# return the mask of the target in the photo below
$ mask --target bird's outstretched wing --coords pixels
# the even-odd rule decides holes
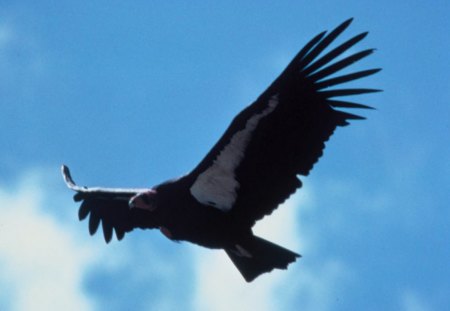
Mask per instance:
[[[91,235],[95,234],[101,222],[105,241],[110,242],[114,231],[118,240],[122,239],[126,233],[136,228],[155,228],[154,220],[150,216],[148,212],[136,208],[130,209],[128,203],[131,197],[149,189],[130,189],[112,188],[90,187],[81,187],[75,184],[72,178],[68,167],[63,165],[61,169],[65,182],[68,187],[76,192],[73,199],[77,202],[82,201],[81,205],[79,209],[79,219],[84,220],[89,214],[89,231]]]
[[[334,99],[338,97],[376,92],[379,90],[360,88],[328,89],[328,88],[374,74],[381,69],[372,69],[339,75],[336,73],[372,53],[373,48],[350,54],[349,50],[366,36],[367,32],[355,36],[327,52],[323,52],[351,24],[351,18],[329,33],[322,32],[305,45],[281,74],[255,102],[236,116],[222,137],[194,170],[190,173],[193,181],[189,191],[199,202],[233,214],[238,222],[249,225],[269,214],[301,186],[298,175],[308,175],[313,166],[321,156],[326,142],[338,126],[347,126],[349,120],[364,118],[334,108],[371,108],[365,105]]]

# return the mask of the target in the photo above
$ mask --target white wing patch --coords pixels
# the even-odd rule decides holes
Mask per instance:
[[[235,170],[244,158],[246,148],[251,140],[251,136],[261,119],[274,111],[278,104],[278,94],[269,99],[268,105],[264,110],[248,119],[244,128],[233,135],[230,141],[219,154],[211,166],[198,176],[190,189],[191,193],[200,203],[213,206],[223,211],[228,211],[232,208],[237,196],[237,191],[240,186],[239,182],[235,179]]]

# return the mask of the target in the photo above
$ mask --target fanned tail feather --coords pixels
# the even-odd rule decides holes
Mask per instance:
[[[239,271],[247,282],[250,282],[260,275],[264,273],[272,271],[274,269],[287,269],[288,265],[296,260],[300,255],[280,246],[256,236],[251,236],[251,237],[241,242],[241,244],[237,245],[237,249],[224,249]]]

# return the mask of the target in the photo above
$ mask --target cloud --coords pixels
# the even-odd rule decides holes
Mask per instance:
[[[12,14],[0,14],[0,88],[7,94],[19,88],[21,93],[29,94],[33,94],[36,90],[41,80],[45,79],[48,68],[46,53],[45,49],[35,37],[35,35],[26,30],[22,19],[10,16]]]
[[[294,304],[297,309],[314,311],[327,310],[333,310],[332,305],[340,287],[348,281],[351,274],[346,266],[338,260],[327,258],[316,264],[311,264],[309,260],[300,259],[286,270],[275,270],[268,274],[264,274],[251,283],[246,283],[232,263],[223,251],[214,251],[203,249],[196,249],[197,275],[196,295],[194,299],[194,310],[281,310],[290,309]],[[312,191],[309,187],[305,186],[300,193],[281,206],[269,217],[265,218],[255,226],[255,234],[298,252],[307,251],[312,254],[318,246],[313,246],[319,242],[313,224],[307,225],[302,223],[302,214],[314,212],[314,196]]]
[[[400,299],[400,303],[401,307],[400,310],[407,311],[429,311],[433,310],[421,296],[417,293],[413,291],[409,290],[405,290],[401,295]]]
[[[317,213],[314,191],[306,185],[299,194],[293,197],[269,217],[262,220],[255,228],[255,234],[305,255],[286,270],[277,270],[261,276],[252,283],[246,283],[224,252],[211,250],[187,244],[171,244],[156,233],[137,231],[122,242],[104,245],[101,236],[90,237],[84,229],[79,235],[79,226],[85,228],[86,223],[78,224],[73,218],[73,206],[65,208],[64,196],[55,191],[42,189],[58,189],[49,178],[45,179],[43,172],[33,171],[22,177],[16,186],[0,186],[0,308],[10,310],[59,310],[87,310],[104,309],[119,310],[130,306],[135,310],[145,310],[150,306],[169,310],[181,306],[197,310],[279,310],[290,309],[293,305],[305,311],[321,311],[332,310],[335,302],[340,297],[342,288],[352,280],[352,271],[341,261],[326,255],[320,236],[320,226],[311,221],[310,215]]]
[[[82,243],[77,239],[68,225],[62,223],[44,209],[44,193],[39,187],[43,180],[35,173],[26,175],[13,191],[7,191],[4,187],[0,187],[0,257],[1,269],[0,292],[7,292],[7,295],[0,295],[0,306],[5,306],[10,310],[93,310],[93,302],[87,298],[82,288],[83,274],[89,266],[95,262],[100,256],[92,244]],[[53,202],[56,208],[60,208],[58,202]]]
[[[2,24],[0,24],[0,49],[2,49],[6,47],[12,40],[13,35],[12,34],[11,28],[4,23]]]

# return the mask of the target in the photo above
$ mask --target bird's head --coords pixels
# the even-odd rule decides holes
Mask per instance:
[[[143,192],[139,193],[132,197],[129,201],[129,207],[132,208],[139,208],[145,210],[152,211],[156,210],[157,206],[156,201],[157,190],[151,189],[150,190]]]

